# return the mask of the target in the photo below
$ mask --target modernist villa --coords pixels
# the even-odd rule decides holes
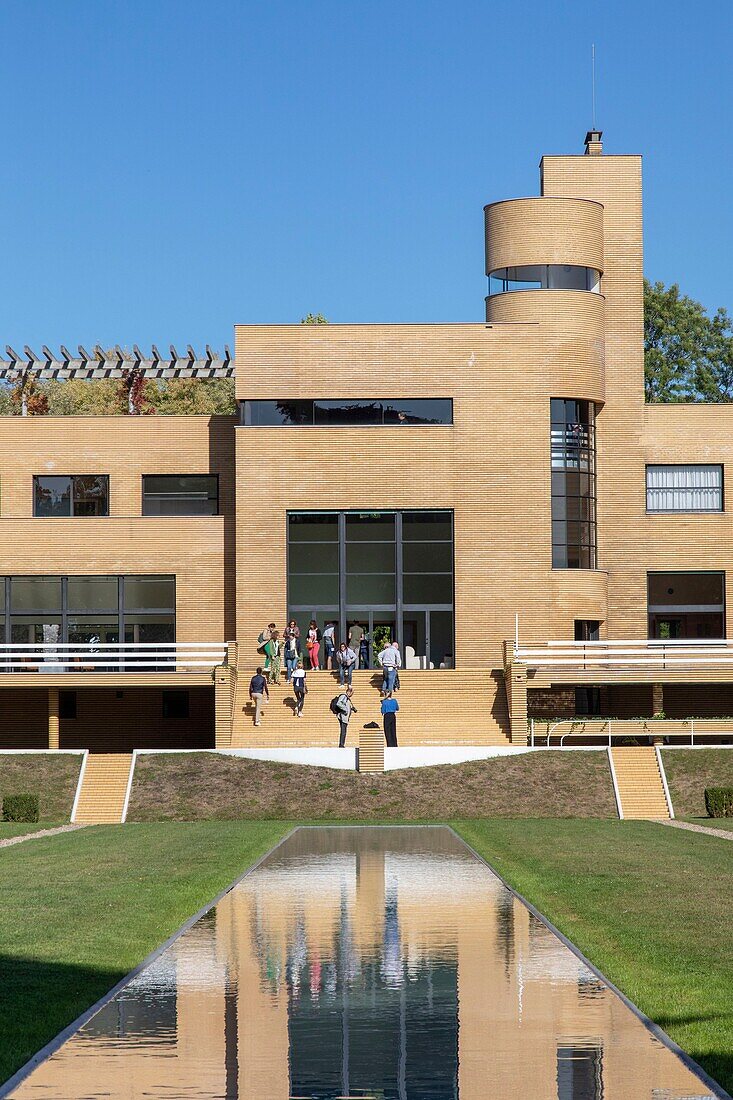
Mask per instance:
[[[542,157],[539,196],[491,202],[485,209],[487,320],[468,324],[236,326],[235,359],[139,357],[143,373],[236,374],[237,417],[19,417],[0,420],[3,606],[0,690],[0,746],[7,748],[86,748],[92,753],[128,753],[137,748],[334,746],[338,730],[327,705],[335,684],[326,672],[312,673],[304,722],[294,722],[287,687],[275,688],[261,727],[254,728],[247,693],[262,625],[334,621],[341,640],[355,620],[373,637],[395,637],[405,653],[399,734],[402,745],[526,746],[537,719],[712,718],[733,714],[733,663],[726,639],[726,608],[732,589],[733,522],[725,500],[725,467],[733,458],[733,410],[721,405],[644,405],[641,156],[604,155],[600,133],[590,132],[584,154]],[[23,369],[65,377],[115,373],[120,364],[68,356],[36,359],[27,351],[0,364],[6,374]],[[377,677],[367,670],[355,676],[360,725],[379,714]]]

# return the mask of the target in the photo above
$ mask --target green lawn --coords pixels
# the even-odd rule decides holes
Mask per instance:
[[[6,839],[22,835],[39,832],[69,824],[67,821],[41,821],[33,823],[22,823],[0,822],[0,841]]]
[[[510,883],[566,934],[595,965],[727,1089],[733,1090],[733,938],[730,933],[730,912],[733,895],[733,852],[725,840],[641,822],[483,820],[457,823],[456,828]]]
[[[286,832],[288,825],[272,822],[251,822],[139,825],[90,828],[14,846],[0,852],[0,1059],[0,1082],[5,1080],[27,1059],[108,990],[188,918],[236,878]]]

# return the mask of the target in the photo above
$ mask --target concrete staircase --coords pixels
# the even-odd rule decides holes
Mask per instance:
[[[78,824],[104,824],[121,822],[133,754],[94,754],[90,753],[87,757],[81,789],[73,821]]]
[[[621,747],[612,748],[611,753],[623,815],[625,819],[670,819],[670,814],[656,752],[653,747]]]
[[[402,746],[453,745],[507,746],[509,742],[509,725],[503,682],[495,685],[486,669],[469,670],[400,670],[401,689],[396,693],[400,708],[397,718],[398,743]],[[329,709],[329,702],[341,690],[337,678],[327,671],[307,672],[307,692],[303,718],[294,717],[294,695],[282,676],[281,686],[270,686],[270,702],[263,707],[262,723],[257,729],[253,723],[253,709],[246,698],[251,672],[240,669],[234,712],[232,747],[272,748],[277,747],[335,747],[338,743],[338,720]],[[351,718],[349,744],[357,745],[360,726],[372,720],[381,723],[380,702],[381,673],[362,671],[354,674],[354,703],[358,712]]]

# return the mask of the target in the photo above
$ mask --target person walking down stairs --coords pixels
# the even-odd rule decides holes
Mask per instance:
[[[296,702],[295,710],[294,712],[296,717],[302,717],[305,698],[305,695],[308,691],[306,683],[306,672],[303,666],[303,662],[299,660],[292,674],[292,684]]]
[[[340,728],[339,748],[345,747],[347,737],[349,720],[353,713],[357,713],[357,708],[352,704],[353,689],[350,685],[346,691],[340,694],[331,701],[330,708],[334,714],[338,716]]]
[[[263,674],[263,667],[257,667],[256,674],[252,677],[249,687],[249,697],[255,708],[254,721],[254,726],[259,726],[261,722],[261,711],[263,696],[269,700],[269,692],[267,680]]]

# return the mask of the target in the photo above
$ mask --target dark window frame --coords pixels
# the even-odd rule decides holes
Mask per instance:
[[[721,462],[706,463],[702,462],[654,462],[645,464],[645,510],[647,515],[717,515],[725,513],[725,464]],[[649,487],[647,478],[649,469],[662,467],[669,468],[710,467],[717,466],[720,470],[720,507],[711,509],[649,509],[648,504]]]
[[[177,722],[190,720],[190,692],[186,689],[162,689],[161,694],[161,716],[164,721],[172,721]]]
[[[668,616],[670,619],[687,614],[694,613],[689,611],[690,605],[674,605],[654,604],[650,603],[651,577],[668,576],[716,576],[721,578],[722,600],[721,604],[703,604],[695,606],[701,609],[700,613],[715,615],[720,615],[722,622],[722,638],[727,638],[727,571],[723,569],[673,569],[663,570],[646,570],[647,626],[647,638],[653,638],[652,629],[652,619],[662,615]]]
[[[176,518],[182,516],[209,518],[220,515],[220,473],[207,473],[199,473],[174,474],[166,473],[150,473],[141,475],[141,515],[148,518]],[[207,500],[215,500],[215,512],[179,512],[169,513],[147,512],[145,507],[147,499],[156,497],[160,498],[160,494],[146,494],[145,485],[146,478],[154,478],[162,478],[181,479],[186,477],[207,478],[214,480],[216,493],[215,497],[208,496]],[[180,496],[179,499],[186,500],[185,496]]]
[[[372,613],[381,613],[394,617],[397,639],[402,643],[404,633],[403,618],[405,612],[426,611],[449,611],[453,617],[452,655],[455,655],[455,585],[456,581],[455,560],[455,510],[451,508],[377,508],[368,510],[363,508],[341,509],[289,509],[285,516],[287,599],[288,617],[311,616],[313,612],[336,611],[341,638],[346,636],[348,615],[347,608],[368,605]],[[321,574],[338,577],[338,598],[329,602],[305,604],[291,600],[290,539],[290,517],[307,515],[337,516],[339,556],[339,569],[337,573]],[[368,601],[361,602],[347,599],[347,590],[346,547],[355,543],[362,544],[395,545],[395,599],[387,603]],[[403,566],[405,540],[412,547],[420,544],[433,545],[437,542],[451,545],[453,554],[451,570],[409,571],[405,574]],[[404,575],[450,577],[451,602],[408,601],[404,599]],[[364,516],[370,514],[381,514],[395,516],[395,539],[347,540],[346,523],[348,516]],[[402,527],[404,516],[433,514],[437,513],[449,517],[451,535],[447,538],[404,539]],[[307,544],[315,549],[323,543],[311,540]]]
[[[251,428],[304,427],[437,427],[454,426],[454,399],[450,397],[391,398],[295,399],[291,401],[272,399],[242,399],[238,402],[239,410],[239,425]],[[418,401],[425,402],[448,403],[447,418],[423,422],[400,421],[387,418],[394,412],[399,417],[399,410],[395,411],[394,406]],[[252,406],[273,404],[298,406],[298,412],[305,418],[295,423],[252,423]],[[347,404],[356,409],[363,407],[364,411],[375,409],[375,417],[371,420],[355,420],[341,423],[318,419],[317,409],[330,402]]]
[[[4,609],[4,625],[0,627],[0,635],[4,629],[6,641],[10,642],[14,620],[37,616],[39,622],[46,618],[60,619],[61,635],[57,643],[52,644],[68,645],[69,622],[79,617],[91,618],[95,616],[117,619],[117,630],[119,639],[124,641],[127,616],[143,617],[151,620],[161,616],[173,616],[171,642],[176,640],[177,622],[177,574],[152,573],[148,574],[84,574],[7,574],[0,577],[0,610]],[[102,577],[115,580],[117,584],[117,601],[115,607],[87,610],[70,607],[68,597],[68,583],[71,578]],[[35,579],[40,577],[60,580],[60,601],[58,609],[52,611],[31,607],[12,611],[12,580],[17,579]],[[173,581],[172,607],[134,607],[125,605],[125,582],[128,578],[141,577],[162,577]]]
[[[72,518],[94,519],[99,518],[108,518],[111,514],[111,487],[109,474],[66,474],[49,473],[32,475],[32,506],[33,518],[51,519]],[[47,515],[42,515],[37,512],[37,492],[39,480],[49,478],[67,478],[70,483],[70,492],[69,496],[70,512],[66,515],[61,516]],[[76,499],[75,488],[75,480],[90,477],[102,479],[105,483],[106,491],[106,511],[90,516],[75,512],[74,507]]]
[[[597,496],[596,425],[597,405],[592,400],[568,398],[551,398],[550,405],[551,563],[553,569],[597,569]],[[562,405],[562,420],[556,414],[556,405]],[[578,488],[572,488],[575,481]]]

